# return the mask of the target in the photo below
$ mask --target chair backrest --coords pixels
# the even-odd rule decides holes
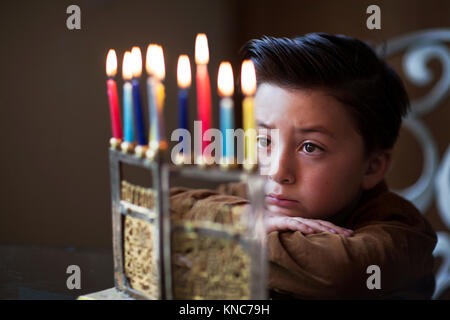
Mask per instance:
[[[421,146],[424,159],[421,176],[414,184],[407,188],[396,191],[404,197],[413,202],[424,215],[435,199],[441,219],[450,230],[450,143],[444,155],[440,160],[436,141],[421,118],[423,116],[439,107],[447,98],[450,92],[450,51],[445,44],[450,41],[450,29],[434,29],[415,32],[387,41],[384,45],[377,48],[377,53],[385,59],[403,52],[403,71],[409,81],[418,86],[428,85],[432,83],[433,75],[427,67],[427,62],[432,59],[438,59],[442,66],[442,75],[428,93],[421,97],[411,101],[411,112],[404,122],[404,126],[413,134]],[[435,257],[441,257],[443,261],[436,275],[436,288],[432,299],[436,299],[450,287],[450,232],[441,231],[437,233],[438,237],[438,242],[433,253]]]

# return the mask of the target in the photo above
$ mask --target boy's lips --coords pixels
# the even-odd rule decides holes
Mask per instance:
[[[266,195],[266,200],[269,204],[276,205],[276,206],[290,208],[295,207],[299,204],[297,200],[290,199],[282,195],[276,194],[271,194],[273,193]]]

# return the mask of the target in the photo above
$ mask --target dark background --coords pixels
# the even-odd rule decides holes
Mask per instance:
[[[102,289],[112,285],[112,260],[108,263],[112,244],[108,155],[108,141],[111,133],[105,78],[105,59],[109,47],[117,50],[120,69],[123,52],[138,44],[144,54],[148,43],[160,43],[164,48],[166,71],[166,102],[165,113],[168,132],[176,128],[176,63],[179,54],[187,53],[194,62],[194,41],[197,33],[203,32],[208,35],[210,51],[209,67],[213,97],[213,105],[217,107],[216,88],[217,70],[221,60],[232,61],[236,77],[240,61],[239,50],[248,40],[266,35],[290,37],[316,31],[345,34],[379,44],[388,39],[418,30],[450,27],[450,0],[409,1],[321,1],[239,1],[235,0],[213,1],[203,0],[147,1],[87,0],[83,1],[2,1],[0,5],[1,78],[0,139],[0,244],[7,254],[0,253],[0,268],[9,253],[11,265],[33,265],[39,257],[22,261],[14,256],[28,247],[45,249],[48,254],[36,255],[49,260],[60,258],[50,248],[62,248],[64,257],[73,257],[72,250],[100,250],[106,259],[100,268],[106,276],[87,289]],[[411,185],[420,175],[422,164],[420,147],[411,134],[403,130],[388,181],[391,187],[399,189]],[[449,98],[441,107],[422,118],[436,139],[441,157],[449,143],[450,102]],[[381,30],[367,30],[366,25],[366,7],[375,3],[381,7]],[[66,25],[66,7],[76,3],[81,9],[81,30],[67,30]],[[433,205],[427,216],[437,230],[446,230]],[[420,96],[427,88],[416,88],[406,83],[412,97]],[[190,94],[190,119],[195,119],[195,96]],[[430,63],[439,77],[441,65]],[[400,59],[391,59],[394,66],[400,71]],[[217,108],[214,107],[214,125],[218,125]],[[120,98],[121,79],[117,78]],[[195,80],[190,92],[195,93]]]

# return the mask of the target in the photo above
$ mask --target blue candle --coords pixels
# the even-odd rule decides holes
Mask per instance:
[[[189,130],[188,125],[188,90],[186,89],[181,89],[180,88],[178,97],[179,99],[179,113],[178,124],[179,128],[183,128],[184,129]]]
[[[144,124],[144,118],[143,118],[141,101],[139,83],[139,79],[141,75],[142,71],[142,57],[141,52],[139,47],[133,47],[131,53],[132,68],[132,73],[133,77],[132,84],[133,104],[134,108],[134,127],[137,138],[138,145],[144,146],[147,143],[146,138]]]
[[[130,51],[126,51],[124,55],[122,66],[122,76],[124,80],[123,90],[123,94],[124,132],[124,142],[129,143],[134,143],[136,140],[134,129],[134,117],[132,87],[131,81],[132,77],[132,59]]]
[[[219,67],[218,76],[218,91],[220,96],[222,97],[220,101],[220,127],[223,139],[223,144],[222,163],[227,164],[232,163],[234,159],[234,134],[227,138],[227,129],[234,129],[234,109],[232,97],[234,90],[234,84],[232,67],[229,62],[222,62]]]
[[[147,144],[144,126],[144,118],[143,118],[141,102],[139,86],[139,81],[136,77],[132,81],[133,104],[134,108],[134,113],[135,127],[137,135],[138,144],[141,145],[145,145]]]
[[[190,61],[188,56],[183,54],[179,56],[178,60],[177,71],[177,81],[179,89],[178,100],[179,107],[178,118],[178,127],[184,129],[189,130],[188,117],[189,110],[188,107],[188,89],[191,84],[191,72]],[[183,152],[187,152],[187,150],[183,150]]]
[[[233,144],[234,135],[230,135],[230,137],[227,137],[227,129],[234,129],[234,125],[233,100],[230,98],[223,98],[220,102],[220,128],[222,133],[223,139],[223,153],[224,157],[228,160],[232,160],[234,156],[234,142]]]
[[[135,143],[134,122],[133,98],[132,93],[132,86],[130,82],[126,80],[123,87],[123,97],[124,119],[124,141],[130,143]]]
[[[178,96],[179,100],[179,127],[184,129],[189,130],[188,123],[188,89],[191,84],[191,72],[190,61],[188,56],[183,54],[179,56],[178,60],[177,71],[177,83],[180,90]]]

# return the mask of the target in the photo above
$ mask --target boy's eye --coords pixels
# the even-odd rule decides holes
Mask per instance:
[[[266,148],[270,146],[270,142],[271,142],[269,138],[265,136],[257,136],[257,143],[258,147],[262,148]]]
[[[304,145],[303,143],[302,150],[305,152],[309,154],[311,154],[315,152],[321,151],[322,149],[316,145],[311,143],[305,143]]]

